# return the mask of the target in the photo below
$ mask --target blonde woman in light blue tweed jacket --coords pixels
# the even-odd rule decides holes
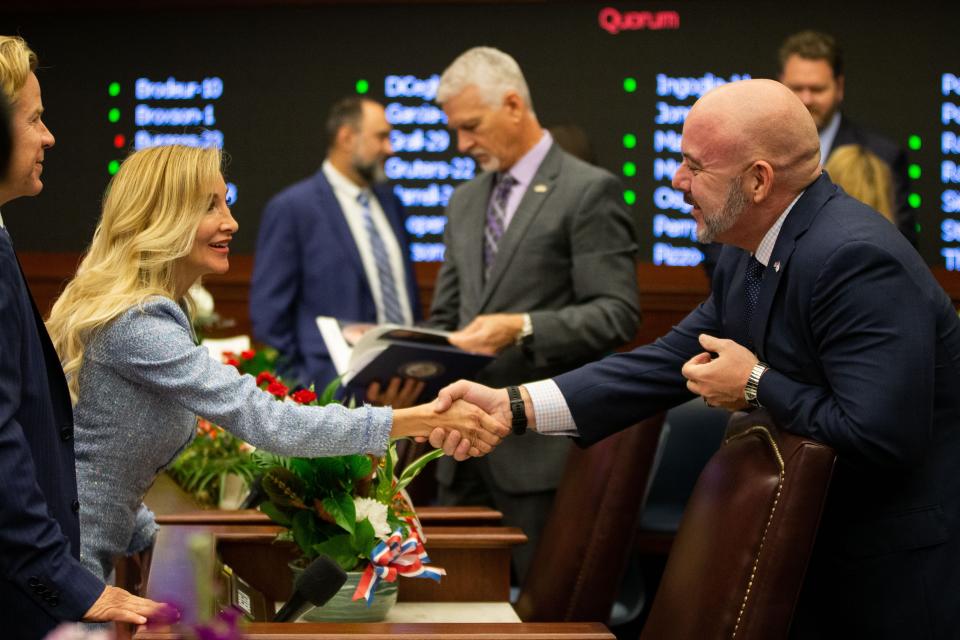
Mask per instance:
[[[455,413],[436,414],[429,405],[393,410],[388,407],[307,407],[278,401],[257,387],[254,379],[210,358],[205,348],[196,346],[190,323],[188,289],[203,275],[228,271],[229,243],[238,226],[228,210],[219,150],[171,146],[138,151],[127,158],[107,189],[101,218],[90,248],[51,313],[48,328],[66,372],[75,406],[74,427],[81,533],[81,560],[94,573],[109,580],[116,557],[141,551],[151,544],[158,526],[141,500],[157,476],[193,438],[197,416],[210,420],[256,446],[279,454],[311,457],[358,453],[383,454],[391,437],[426,437],[435,429],[448,430],[448,439],[459,443],[458,456],[486,454],[507,429],[472,405],[462,404]]]

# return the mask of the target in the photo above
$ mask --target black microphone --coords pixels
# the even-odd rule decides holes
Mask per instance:
[[[287,622],[294,621],[298,618],[311,606],[323,606],[332,598],[347,580],[347,575],[337,563],[327,556],[321,554],[310,564],[296,580],[294,586],[294,591],[290,598],[273,618],[273,622]]]

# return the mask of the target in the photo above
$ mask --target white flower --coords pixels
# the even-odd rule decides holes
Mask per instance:
[[[387,505],[370,498],[358,497],[354,497],[354,503],[356,511],[356,522],[361,522],[365,519],[368,519],[374,530],[376,536],[381,539],[385,539],[390,535],[391,530],[387,520]]]

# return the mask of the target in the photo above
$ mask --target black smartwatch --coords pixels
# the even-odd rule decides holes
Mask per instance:
[[[509,400],[512,419],[511,426],[513,435],[522,435],[526,432],[527,426],[527,421],[525,409],[525,404],[523,400],[518,386],[509,386],[506,388]]]

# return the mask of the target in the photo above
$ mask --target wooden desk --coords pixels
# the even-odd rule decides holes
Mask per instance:
[[[441,585],[425,580],[405,580],[400,591],[400,601],[487,602],[507,602],[509,593],[509,560],[511,546],[527,541],[518,529],[501,527],[425,527],[429,551],[435,564],[445,567],[448,572]],[[263,564],[276,579],[275,588],[289,591],[292,581],[282,556],[290,550],[270,543],[279,530],[277,526],[256,524],[177,525],[167,524],[160,529],[148,577],[146,595],[151,598],[176,602],[184,611],[185,620],[196,618],[196,597],[191,557],[186,549],[189,539],[196,534],[213,536],[221,547],[228,547],[226,562],[243,557],[246,561]],[[252,623],[245,628],[245,635],[252,640],[300,640],[306,637],[327,640],[338,638],[384,639],[400,637],[451,640],[490,638],[497,640],[531,640],[553,638],[564,640],[614,640],[614,636],[600,623],[385,623],[300,623],[296,624]],[[160,631],[139,631],[134,637],[138,640],[173,640],[177,634]]]
[[[253,623],[245,628],[245,637],[251,640],[365,640],[392,640],[396,638],[445,640],[617,640],[602,623],[413,623],[405,624],[383,623],[311,623],[307,624]],[[180,640],[180,636],[171,632],[144,631],[136,634],[136,640]]]

